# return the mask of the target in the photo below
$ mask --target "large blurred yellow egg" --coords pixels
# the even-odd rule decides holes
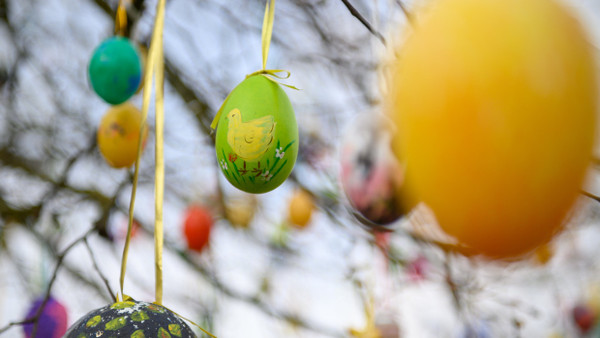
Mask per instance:
[[[109,165],[116,168],[122,168],[129,167],[135,163],[139,141],[140,131],[143,117],[142,114],[136,107],[129,103],[125,103],[120,105],[111,107],[102,119],[98,130],[97,137],[98,146],[101,153]],[[146,124],[143,129],[143,145],[149,132]]]
[[[563,225],[581,186],[591,157],[595,131],[597,103],[596,68],[593,61],[592,48],[576,19],[562,6],[551,0],[434,0],[423,11],[413,30],[408,33],[392,69],[391,93],[387,99],[387,112],[398,126],[395,149],[406,165],[406,184],[412,202],[424,202],[433,210],[441,228],[474,251],[491,257],[513,257],[528,251],[549,240]]]

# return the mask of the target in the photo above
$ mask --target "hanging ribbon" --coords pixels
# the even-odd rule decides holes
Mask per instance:
[[[275,9],[275,0],[267,0],[263,22],[261,37],[262,43],[262,69],[246,76],[246,78],[257,75],[262,76],[275,83],[295,90],[299,90],[297,87],[283,83],[277,80],[284,80],[289,78],[291,74],[289,71],[280,69],[266,69],[266,67],[272,34],[273,30]],[[230,95],[228,95],[217,112],[211,124],[211,129],[215,129],[220,119],[225,101],[226,103]],[[283,72],[283,76],[279,74]]]
[[[164,16],[165,6],[166,0],[159,0],[155,29],[151,46],[156,48],[151,51],[154,53],[155,71],[155,101],[156,124],[155,151],[155,231],[154,237],[155,241],[155,298],[158,305],[162,304],[163,290],[163,281],[162,258],[164,236],[163,227],[163,207],[164,185],[164,106],[164,61],[163,38]]]
[[[145,70],[142,109],[143,116],[140,131],[146,124],[151,97],[152,81],[156,70],[156,101],[155,105],[156,115],[156,161],[155,184],[155,241],[156,299],[157,304],[162,304],[162,260],[163,238],[162,207],[164,184],[163,139],[164,111],[163,105],[164,97],[163,85],[164,81],[162,35],[164,24],[164,14],[165,0],[159,0],[153,33]],[[135,164],[132,192],[130,200],[128,230],[122,257],[120,281],[120,293],[124,300],[131,298],[124,294],[124,283],[134,215],[134,209],[139,173],[139,165],[142,148],[142,132],[138,141],[137,158]]]
[[[363,329],[357,329],[353,328],[349,330],[350,336],[357,338],[378,338],[382,337],[380,330],[377,327],[375,320],[375,312],[374,297],[370,293],[368,301],[365,301],[364,307],[364,311],[366,318],[366,323]]]
[[[163,37],[165,6],[167,0],[159,0],[157,6],[157,12],[145,71],[144,80],[142,111],[143,116],[140,131],[146,124],[151,96],[153,76],[155,80],[155,113],[156,117],[155,126],[156,141],[155,146],[155,227],[154,231],[155,247],[155,303],[162,306],[163,288],[163,280],[162,257],[164,242],[163,217],[164,182],[164,58]],[[128,229],[122,259],[120,281],[120,293],[123,301],[134,300],[129,296],[123,293],[126,269],[127,259],[131,236],[133,221],[135,199],[139,174],[139,165],[142,149],[143,133],[140,133],[136,158],[132,192],[130,203]],[[195,323],[169,310],[198,328],[211,337],[216,337]],[[117,294],[117,302],[121,301],[121,297]]]
[[[261,38],[262,42],[262,69],[265,71],[266,67],[272,34],[274,21],[275,7],[275,0],[267,0],[263,22]]]
[[[126,9],[125,5],[124,0],[120,0],[119,3],[117,10],[115,21],[115,34],[123,36],[125,32],[127,25],[127,18]]]

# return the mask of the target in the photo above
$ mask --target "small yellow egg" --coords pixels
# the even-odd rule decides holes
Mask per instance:
[[[303,228],[307,226],[311,218],[314,207],[314,202],[312,196],[307,192],[303,190],[297,190],[293,195],[290,201],[289,208],[289,221],[295,226],[299,228]]]
[[[142,113],[130,103],[125,103],[120,105],[111,107],[102,119],[97,134],[97,141],[99,149],[101,153],[109,165],[116,168],[124,168],[129,167],[135,163],[139,141],[141,122],[142,124]],[[143,146],[147,138],[148,128],[146,124],[143,128]]]

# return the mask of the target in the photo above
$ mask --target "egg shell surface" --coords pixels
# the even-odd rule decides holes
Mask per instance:
[[[224,103],[217,128],[215,145],[217,158],[220,167],[227,180],[234,186],[243,191],[256,194],[270,191],[281,185],[290,174],[296,161],[298,150],[298,129],[293,108],[286,94],[278,84],[261,75],[255,75],[249,77],[240,83],[231,93]]]
[[[129,337],[133,338],[142,337],[175,337],[188,338],[196,336],[187,324],[175,314],[162,306],[151,303],[139,301],[126,301],[112,304],[90,312],[84,316],[69,328],[65,336],[67,338],[108,337]]]
[[[103,99],[107,102],[114,105],[122,103],[128,100],[137,90],[141,84],[142,65],[139,54],[136,48],[128,38],[117,36],[105,40],[97,47],[93,54],[89,64],[88,71],[90,82],[95,92]]]
[[[406,169],[405,191],[411,204],[424,203],[433,211],[441,228],[475,253],[496,259],[518,258],[550,240],[566,223],[581,190],[591,157],[594,143],[598,97],[597,70],[591,45],[577,19],[560,2],[549,0],[434,0],[418,16],[417,24],[397,51],[398,57],[391,68],[391,83],[386,110],[395,122],[398,130],[394,148]]]
[[[52,338],[62,338],[67,329],[68,315],[66,307],[53,297],[50,296],[43,309],[38,321],[36,335]],[[32,303],[26,316],[26,318],[33,318],[36,314],[39,308],[43,304],[44,297],[40,297]],[[26,338],[32,337],[34,326],[33,322],[23,326],[24,333]]]
[[[137,153],[139,141],[139,132],[143,118],[142,114],[136,107],[129,103],[125,103],[120,105],[111,107],[104,116],[101,121],[97,134],[97,141],[99,149],[104,158],[110,166],[117,168],[122,168],[129,167],[134,164],[137,157]],[[143,129],[143,137],[142,141],[144,147],[148,132],[148,128],[146,124]]]

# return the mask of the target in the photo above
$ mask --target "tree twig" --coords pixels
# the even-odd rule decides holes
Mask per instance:
[[[84,243],[88,252],[94,268],[102,280],[112,300],[115,302],[117,301],[115,295],[111,289],[110,285],[107,279],[101,271],[97,263],[97,261],[88,241],[85,237],[84,242]]]
[[[0,329],[0,334],[6,331],[12,327],[16,325],[34,324],[31,336],[35,338],[38,328],[39,320],[48,301],[49,300],[52,287],[56,279],[65,257],[69,252],[73,248],[82,241],[83,241],[91,234],[96,230],[92,227],[83,235],[79,238],[74,241],[63,250],[56,258],[57,259],[53,273],[46,289],[44,297],[42,302],[38,308],[35,314],[31,317],[21,321],[11,322],[4,327]]]
[[[409,23],[414,24],[412,14],[410,13],[406,7],[406,5],[400,0],[396,0],[396,2],[401,9]]]
[[[600,197],[596,195],[586,191],[582,190],[581,193],[583,195],[596,201],[596,202],[600,202]]]
[[[353,16],[357,18],[369,31],[372,34],[381,41],[383,45],[387,45],[386,41],[382,34],[373,27],[348,0],[341,0],[342,2]]]

